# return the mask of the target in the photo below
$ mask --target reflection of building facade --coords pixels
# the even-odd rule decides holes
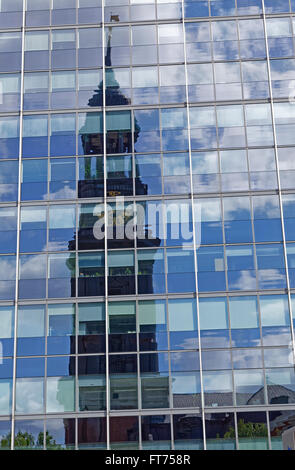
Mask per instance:
[[[79,433],[81,437],[81,441],[84,443],[91,443],[104,442],[106,434],[106,420],[104,419],[99,422],[99,426],[96,419],[91,418],[88,420],[81,420],[79,424]],[[85,444],[85,448],[92,446]]]
[[[283,404],[293,403],[295,398],[295,391],[291,387],[276,385],[269,385],[267,388],[268,397],[269,403],[274,405],[278,403]],[[262,388],[246,400],[247,395],[245,395],[245,402],[250,405],[260,404],[264,402],[264,389]]]
[[[295,108],[289,101],[295,78],[295,1],[291,0],[159,0],[146,3],[142,0],[109,0],[0,0],[0,357],[0,446],[16,448],[18,439],[27,435],[26,446],[110,449],[268,449],[294,448],[295,404],[294,334],[295,330],[295,190],[294,186]],[[113,226],[106,223],[100,240],[95,230],[103,220],[105,206],[114,208]],[[172,206],[189,209],[175,222]],[[115,208],[118,196],[124,196],[124,209]],[[144,221],[134,220],[142,208]],[[154,218],[148,214],[150,208],[158,210]],[[169,213],[160,213],[161,203]]]
[[[65,446],[74,447],[73,444],[75,441],[75,425],[74,420],[70,419],[65,419],[63,420],[64,424],[65,434],[64,438],[64,442]]]
[[[288,431],[283,432],[282,436],[283,446],[283,450],[295,450],[295,429],[293,426],[293,428],[286,430]]]

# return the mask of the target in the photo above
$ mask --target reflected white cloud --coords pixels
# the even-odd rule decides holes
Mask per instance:
[[[16,382],[16,413],[20,414],[31,413],[43,413],[43,392],[44,386],[42,378],[19,378]]]
[[[200,391],[200,381],[199,374],[187,373],[178,373],[180,374],[174,373],[172,379],[172,390],[174,394],[178,394],[197,393]]]
[[[239,273],[239,277],[235,282],[231,282],[231,289],[240,290],[251,290],[256,289],[256,276],[254,271],[240,271]]]
[[[2,415],[6,415],[10,414],[11,402],[12,385],[11,381],[7,380],[0,380],[0,414]]]
[[[11,280],[15,279],[16,261],[14,256],[1,256],[0,259],[0,280]]]
[[[37,279],[46,277],[46,255],[32,255],[26,256],[27,255],[20,257],[20,279]]]
[[[287,320],[288,310],[287,298],[283,296],[261,296],[260,301],[261,309],[262,325],[265,326],[286,325]]]
[[[211,372],[203,372],[203,378],[204,390],[207,392],[211,392],[215,391],[218,392],[231,391],[232,389],[232,378],[231,373],[229,370],[228,372],[222,371],[223,372],[217,371],[213,371]]]

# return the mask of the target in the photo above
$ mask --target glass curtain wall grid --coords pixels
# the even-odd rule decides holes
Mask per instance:
[[[295,310],[295,138],[295,0],[154,0],[0,0],[0,448],[77,449],[285,449],[290,445],[289,438],[295,425],[294,328]],[[124,235],[115,239],[108,219],[105,225],[106,237],[96,238],[94,228],[112,210],[114,227]],[[176,224],[170,213],[176,209],[181,215]],[[144,214],[140,227],[135,218],[138,213]]]

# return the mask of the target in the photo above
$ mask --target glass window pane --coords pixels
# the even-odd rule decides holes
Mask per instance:
[[[206,299],[200,298],[199,306],[200,314],[200,328],[203,330],[220,329],[224,329],[228,328],[227,311],[226,303],[226,299],[220,298]]]
[[[19,136],[19,127],[18,120],[13,117],[1,117],[0,120],[0,139],[4,139],[15,138]],[[3,156],[5,157],[5,153]],[[15,154],[14,157],[16,156]]]
[[[17,331],[18,337],[40,337],[45,335],[45,310],[44,306],[24,306],[19,308],[18,313],[18,327]]]
[[[237,413],[238,432],[239,450],[268,450],[268,435],[266,417],[266,412],[250,412],[248,413]],[[247,430],[255,428],[259,430],[256,434],[251,433],[247,432]]]
[[[50,206],[49,213],[49,228],[52,229],[71,228],[75,228],[75,206],[69,205],[68,206],[64,205]]]
[[[38,137],[47,136],[48,134],[48,120],[47,116],[41,115],[37,116],[26,116],[24,117],[23,126],[23,137]]]
[[[52,49],[68,49],[75,48],[75,31],[73,30],[53,30],[52,35]]]
[[[85,303],[79,304],[79,335],[84,335],[105,334],[105,307],[103,303]]]
[[[242,106],[218,106],[217,109],[217,118],[218,126],[223,127],[227,127],[242,126],[244,125],[243,108]]]
[[[8,338],[12,338],[14,334],[14,312],[12,307],[0,307],[0,337],[1,339]],[[0,356],[1,354],[1,348],[0,350]],[[3,353],[3,348],[2,351]]]
[[[76,77],[76,75],[74,71],[69,71],[71,72],[53,72],[52,75],[52,90],[58,90],[60,91],[70,89],[75,89]]]
[[[251,297],[231,297],[229,300],[230,320],[231,324],[231,328],[237,329],[242,328],[259,328],[258,308],[257,304],[257,300],[255,296]]]
[[[135,302],[110,302],[108,307],[109,317],[109,333],[131,333],[136,331]]]
[[[35,414],[42,413],[43,411],[44,378],[34,377],[32,378],[20,378],[16,379],[16,414]]]
[[[75,306],[72,304],[54,304],[48,306],[48,336],[66,336],[75,334]]]
[[[260,296],[261,316],[262,326],[281,326],[290,324],[288,301],[286,296]]]
[[[165,331],[166,323],[166,307],[165,302],[160,300],[158,301],[140,301],[138,306],[140,331],[148,331],[148,328],[154,329],[156,324],[158,329],[162,327]]]
[[[49,46],[49,35],[48,31],[42,31],[34,32],[36,31],[32,32],[27,32],[25,36],[25,51],[33,51],[48,50]]]
[[[170,331],[191,331],[197,329],[197,324],[196,307],[195,303],[188,299],[184,300],[176,299],[178,300],[170,300],[168,308],[169,312],[169,327]]]
[[[75,410],[75,377],[47,377],[47,398],[46,409],[48,413],[61,412],[70,412]]]
[[[209,450],[236,450],[235,434],[235,430],[234,413],[219,413],[217,414],[209,414],[205,415],[206,434],[207,448]]]
[[[267,33],[268,37],[274,37],[291,36],[291,24],[289,18],[268,18],[266,22],[267,29]]]
[[[87,28],[83,29],[82,28],[78,30],[79,37],[79,48],[95,48],[100,46],[101,44],[101,30],[97,28],[90,28],[92,29]]]
[[[81,90],[85,89],[93,91],[94,88],[98,86],[101,81],[102,77],[101,71],[99,70],[79,70],[78,73],[79,86],[79,90]]]
[[[132,70],[132,83],[134,88],[149,87],[157,87],[158,85],[158,72],[156,67],[145,67],[143,68],[137,67]]]

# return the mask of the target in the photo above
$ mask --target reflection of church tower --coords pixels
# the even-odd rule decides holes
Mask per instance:
[[[112,30],[112,26],[108,26],[108,31],[107,48],[105,58],[105,73],[107,78],[106,83],[106,106],[118,105],[119,106],[130,105],[132,101],[121,93],[120,89],[120,85],[116,79],[115,74],[112,68],[111,50]],[[111,21],[119,21],[119,17],[114,15],[111,16]],[[128,151],[132,151],[131,147]],[[122,141],[121,145],[124,143]]]
[[[140,133],[140,128],[135,118],[133,133],[131,109],[123,109],[119,111],[108,111],[106,118],[106,152],[108,156],[108,173],[113,176],[107,177],[106,186],[107,197],[133,196],[133,177],[124,170],[120,170],[119,159],[124,158],[128,159],[132,153],[132,133],[134,142],[136,142]],[[100,128],[100,133],[93,134],[88,132],[95,127],[93,120],[96,113],[86,113],[85,122],[79,132],[84,155],[84,171],[85,179],[78,182],[78,192],[79,198],[94,197],[104,197],[103,167],[104,159],[95,155],[104,153],[103,138],[103,122],[101,117]],[[107,35],[105,59],[105,77],[106,85],[101,81],[88,103],[89,107],[102,107],[104,102],[103,97],[104,87],[106,96],[105,106],[130,106],[130,100],[121,90],[120,83],[116,80],[115,73],[112,67],[112,33],[113,27],[109,25]],[[104,240],[96,240],[93,235],[93,227],[97,219],[89,213],[84,213],[80,215],[78,236],[79,242],[78,250],[104,249]],[[135,293],[129,284],[128,276],[114,276],[112,276],[112,289],[109,281],[109,293],[120,295]],[[136,181],[136,193],[141,195],[148,194],[148,187],[137,176]],[[151,239],[146,238],[142,246],[156,247],[160,246],[161,240],[157,238]],[[153,293],[153,281],[151,274],[144,279],[148,293]],[[109,248],[124,248],[129,241],[125,238],[116,242],[116,247],[109,243]],[[111,15],[110,22],[118,22],[120,18],[116,15]],[[112,164],[114,164],[114,171],[109,171]],[[124,218],[124,223],[128,223],[128,217]],[[138,167],[135,174],[139,175]],[[89,175],[89,180],[85,178]]]
[[[73,399],[74,394],[71,393],[72,389],[71,384],[72,384],[72,380],[75,376],[76,365],[75,364],[75,357],[70,356],[68,360],[68,365],[67,369],[68,375],[63,376],[58,378],[58,383],[56,393],[56,400],[61,406],[65,408],[72,405],[71,399]],[[65,439],[65,444],[71,444],[75,442],[75,439],[73,439],[74,429],[74,420],[70,420],[64,419]]]
[[[107,154],[121,154],[132,153],[132,127],[131,110],[120,112],[121,116],[120,123],[115,123],[109,127],[107,121]],[[130,105],[131,100],[122,93],[120,85],[115,76],[115,73],[112,67],[112,47],[111,43],[112,39],[112,26],[108,26],[108,30],[107,45],[105,57],[105,84],[106,106],[123,106]],[[103,184],[103,158],[96,158],[94,170],[92,159],[84,157],[84,171],[85,179],[78,182],[78,193],[80,198],[95,197],[104,197]],[[101,132],[97,134],[87,133],[87,129],[91,129],[91,121],[93,118],[93,113],[87,113],[84,126],[79,131],[84,155],[92,155],[103,154],[104,150],[103,145],[103,124],[102,119],[100,127]],[[107,180],[107,195],[115,197],[121,195],[133,195],[133,179],[123,171],[122,174],[115,175]],[[94,94],[87,103],[91,107],[103,107],[103,79]],[[138,194],[147,194],[147,186],[137,178],[136,185]],[[133,136],[136,143],[140,129],[135,119]],[[111,15],[110,21],[119,22],[118,15]]]
[[[64,442],[67,447],[74,447],[75,439],[75,420],[73,419],[65,418],[64,420],[63,418],[64,430],[65,433]]]
[[[92,129],[91,122],[94,116],[94,113],[87,113],[84,125],[79,131],[84,155],[92,155],[84,158],[84,171],[85,179],[78,182],[78,190],[79,198],[96,197],[104,197],[103,164],[104,160],[103,157],[93,157],[97,154],[103,154],[103,125],[102,120],[100,126],[101,130],[101,134],[92,134],[86,133],[88,129]],[[108,30],[107,45],[105,57],[105,68],[106,84],[105,88],[106,98],[106,105],[130,105],[130,99],[124,96],[121,91],[119,82],[115,79],[115,73],[112,67],[112,60],[111,56],[112,48],[112,26],[108,26]],[[107,154],[128,153],[132,153],[132,129],[131,110],[121,112],[123,116],[130,119],[124,119],[129,122],[125,129],[113,129],[107,131]],[[79,226],[79,250],[102,248],[104,247],[104,241],[99,242],[93,238],[93,226],[97,219],[89,214],[81,214]],[[113,177],[107,178],[107,196],[133,195],[133,178],[123,170],[123,174],[112,172]],[[101,81],[95,93],[89,100],[88,104],[92,107],[103,107],[103,81]],[[147,187],[139,181],[136,186],[140,185],[140,194],[147,194]],[[134,140],[137,140],[140,130],[135,122]],[[110,21],[119,21],[118,16],[112,15]],[[117,158],[123,158],[121,157],[112,157],[115,164]]]

